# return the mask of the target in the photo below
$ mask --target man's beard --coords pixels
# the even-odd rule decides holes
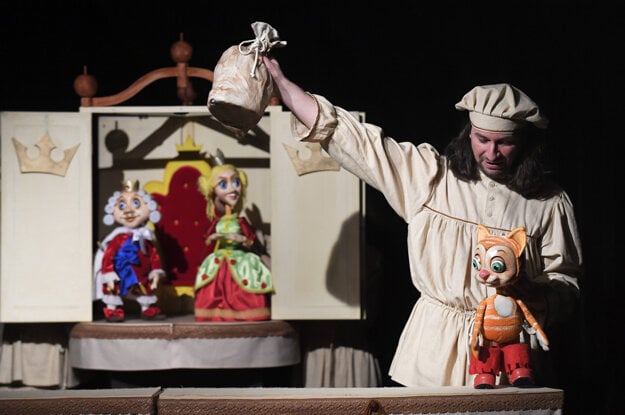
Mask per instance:
[[[502,184],[506,184],[510,180],[512,175],[508,169],[498,171],[494,173],[487,172],[484,168],[481,163],[478,163],[478,167],[481,172],[489,178],[497,182]]]

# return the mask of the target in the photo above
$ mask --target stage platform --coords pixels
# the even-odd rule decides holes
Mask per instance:
[[[491,390],[479,390],[469,387],[416,388],[389,387],[385,388],[149,388],[96,390],[22,391],[0,390],[0,415],[46,414],[136,414],[181,415],[247,415],[310,415],[327,414],[338,415],[371,414],[477,414],[502,415],[516,414],[529,415],[562,415],[563,391],[558,389],[501,387]]]

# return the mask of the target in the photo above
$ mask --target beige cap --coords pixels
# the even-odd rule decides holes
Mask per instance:
[[[539,108],[535,102],[519,89],[511,85],[503,83],[475,87],[464,96],[461,101],[455,104],[456,109],[469,111],[469,117],[472,125],[485,130],[503,132],[516,130],[529,122],[540,128],[547,128],[548,120],[540,114]]]

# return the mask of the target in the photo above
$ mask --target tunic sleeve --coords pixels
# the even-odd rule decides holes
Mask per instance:
[[[572,315],[579,293],[579,280],[582,276],[583,269],[582,248],[574,213],[573,206],[567,194],[563,192],[554,205],[549,223],[543,236],[541,257],[544,261],[544,270],[541,280],[547,280],[547,286],[545,290],[547,302],[546,318],[548,323],[560,323]]]
[[[516,283],[519,295],[524,297],[527,304],[543,326],[564,323],[573,315],[579,299],[579,280],[582,276],[583,270],[582,251],[572,203],[565,191],[549,200],[539,202],[546,206],[543,212],[536,218],[539,222],[533,229],[531,241],[527,246],[525,269],[528,276],[527,280],[523,279]],[[537,207],[536,212],[542,212]]]
[[[344,168],[384,194],[390,206],[407,222],[417,213],[430,196],[433,182],[439,178],[440,166],[440,156],[433,146],[425,143],[417,146],[409,142],[398,142],[386,136],[381,128],[375,125],[361,122],[349,112],[333,105],[321,96],[313,95],[319,106],[319,116],[314,126],[309,130],[293,116],[291,120],[293,133],[298,140],[320,142],[329,155],[337,161]]]
[[[567,194],[562,193],[560,198],[554,205],[551,215],[550,223],[543,237],[543,242],[542,255],[545,259],[545,272],[551,280],[560,280],[578,288],[578,280],[581,275],[582,263],[582,255],[581,244],[574,213],[573,206]]]

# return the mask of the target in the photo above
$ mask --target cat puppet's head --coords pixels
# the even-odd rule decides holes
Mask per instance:
[[[486,227],[482,225],[478,225],[478,233],[477,244],[472,261],[474,272],[473,276],[479,283],[484,284],[490,287],[500,287],[514,283],[520,277],[520,257],[526,245],[527,238],[525,228],[521,227],[515,228],[506,236],[492,235]]]

